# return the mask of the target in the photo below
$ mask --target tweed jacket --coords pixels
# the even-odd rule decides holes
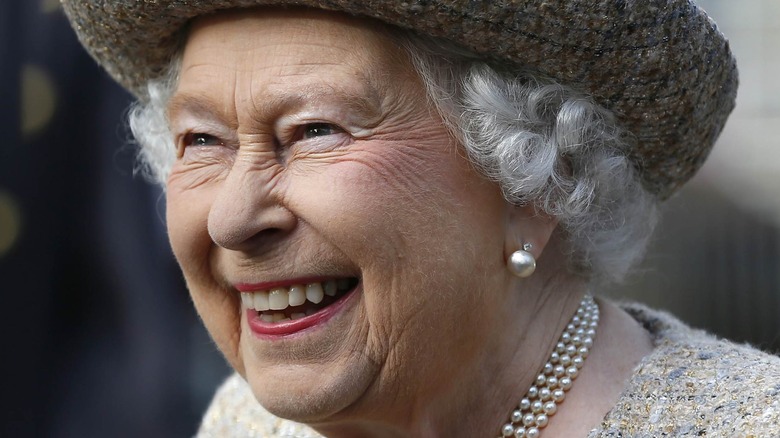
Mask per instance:
[[[655,350],[640,362],[615,406],[604,418],[600,426],[589,433],[588,438],[619,437],[645,438],[656,437],[780,437],[780,358],[746,346],[720,340],[700,330],[691,329],[667,313],[653,310],[637,304],[629,304],[621,306],[648,330],[655,344]],[[321,437],[316,432],[300,424],[277,418],[266,411],[256,402],[247,384],[238,375],[233,375],[221,386],[203,418],[198,437],[285,437],[308,438]]]

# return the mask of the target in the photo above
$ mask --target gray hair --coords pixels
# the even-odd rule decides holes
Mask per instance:
[[[557,218],[567,237],[570,250],[569,261],[573,271],[602,282],[620,281],[641,260],[657,220],[657,199],[643,188],[637,172],[627,157],[633,138],[620,129],[612,113],[576,90],[530,72],[503,71],[450,44],[398,31],[392,38],[405,48],[426,87],[429,99],[477,169],[499,185],[506,199],[515,205],[531,205],[540,211]],[[175,151],[166,116],[166,105],[175,90],[181,59],[178,55],[172,62],[167,74],[148,84],[146,102],[137,104],[129,111],[129,124],[140,147],[140,170],[163,186],[175,158]]]

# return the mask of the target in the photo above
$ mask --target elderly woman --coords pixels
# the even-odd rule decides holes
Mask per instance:
[[[197,309],[214,340],[237,373],[219,391],[201,426],[201,436],[455,437],[694,436],[771,436],[780,432],[780,359],[689,329],[666,314],[635,305],[619,306],[593,296],[603,284],[620,280],[641,257],[655,223],[657,203],[670,195],[700,167],[733,106],[737,72],[726,41],[703,12],[686,0],[624,1],[380,1],[116,1],[64,0],[66,10],[83,43],[116,80],[140,98],[129,119],[146,165],[167,190],[169,238]]]

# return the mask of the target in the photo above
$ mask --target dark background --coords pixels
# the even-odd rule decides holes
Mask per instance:
[[[2,410],[0,416],[0,436],[103,437],[191,437],[215,387],[230,372],[195,315],[168,245],[164,225],[164,198],[160,190],[134,174],[134,150],[123,121],[132,98],[109,79],[82,50],[55,1],[1,0],[0,5],[0,122],[4,141],[0,142],[0,293],[2,297]],[[701,176],[665,205],[666,216],[641,273],[606,294],[642,300],[654,306],[668,308],[691,323],[739,341],[749,341],[768,350],[780,351],[780,240],[776,217],[745,205],[744,200],[717,187],[721,177],[715,156]],[[737,134],[726,134],[718,147],[745,146]],[[709,0],[714,8],[725,7],[723,1]]]
[[[181,437],[193,435],[216,385],[229,371],[196,317],[168,244],[164,224],[164,198],[158,188],[133,175],[134,153],[122,121],[132,98],[110,80],[81,48],[56,2],[2,0],[0,7],[0,48],[2,104],[0,110],[3,138],[0,148],[0,281],[3,313],[2,391],[4,402],[0,419],[0,437],[50,436],[57,437]]]

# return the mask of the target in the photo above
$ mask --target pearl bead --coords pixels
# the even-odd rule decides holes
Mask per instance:
[[[554,351],[551,355],[550,361],[553,365],[554,364],[558,363],[559,359],[559,353],[555,352]]]
[[[579,370],[574,366],[572,366],[566,369],[566,375],[572,379],[576,379],[577,375],[578,377]]]
[[[546,415],[550,416],[554,415],[557,411],[557,405],[555,402],[551,401],[544,404],[543,411]]]
[[[554,367],[554,375],[559,378],[565,374],[565,368],[563,365],[559,364]]]
[[[544,387],[539,390],[539,398],[542,402],[547,401],[549,400],[551,396],[551,392],[550,388],[546,387]]]
[[[569,355],[570,356],[574,356],[577,352],[577,347],[573,345],[570,344],[565,347],[565,353]]]
[[[580,356],[576,356],[572,361],[573,365],[577,367],[578,368],[582,368],[583,364],[584,366],[584,361],[582,357]]]
[[[571,342],[576,346],[580,346],[582,343],[582,339],[580,335],[576,335],[571,338]]]
[[[520,410],[525,411],[527,411],[529,408],[530,410],[531,403],[529,399],[528,398],[524,398],[520,400],[519,406]]]
[[[531,276],[536,268],[536,260],[531,253],[523,249],[524,250],[518,250],[514,252],[509,256],[509,260],[507,262],[507,267],[511,273],[521,278],[526,278]]]
[[[547,387],[551,388],[549,389],[554,389],[557,387],[558,383],[558,378],[554,376],[551,376],[547,378]]]
[[[527,429],[526,433],[526,437],[529,438],[539,438],[540,434],[540,430],[535,427],[531,427]]]
[[[584,346],[583,346],[581,347],[580,347],[578,352],[581,357],[583,358],[587,358],[589,354],[589,348]]]
[[[552,374],[553,370],[553,365],[549,362],[548,362],[544,365],[543,370],[543,371],[545,375],[548,375]]]
[[[546,378],[544,374],[540,374],[536,377],[535,384],[537,386],[542,386],[545,384],[546,380]]]
[[[505,424],[502,428],[502,436],[505,437],[511,437],[514,432],[514,427],[510,424]]]
[[[536,267],[536,261],[532,254],[524,250],[519,250],[512,253],[509,258],[507,265],[508,269],[515,275],[521,278],[529,277],[534,271]]]
[[[539,400],[535,400],[531,405],[531,411],[536,414],[542,412],[543,408],[543,402]]]
[[[541,414],[536,417],[535,423],[538,428],[544,428],[548,423],[548,418],[545,414]]]
[[[529,413],[524,416],[522,422],[523,420],[523,425],[528,426],[529,426],[533,425],[535,421],[535,417],[533,414]]]
[[[561,336],[561,341],[565,343],[567,343],[571,341],[571,336],[568,332],[564,332]]]
[[[565,398],[565,394],[564,390],[560,389],[557,389],[553,391],[552,397],[555,402],[558,403],[562,402]]]
[[[559,387],[564,390],[567,391],[571,388],[572,384],[572,379],[568,377],[564,377],[559,380]]]
[[[567,348],[566,344],[562,343],[563,342],[558,342],[556,345],[556,352],[559,352],[557,353],[562,354],[566,352],[566,348]]]
[[[565,354],[560,357],[560,362],[564,367],[568,367],[571,363],[572,359],[570,358],[572,357],[567,354]]]
[[[530,399],[534,399],[537,398],[538,394],[538,388],[534,386],[530,387],[527,394]]]
[[[521,421],[523,416],[523,412],[522,411],[518,409],[519,410],[514,410],[511,415],[510,418],[513,423],[517,423]]]
[[[526,428],[522,426],[520,426],[515,429],[514,434],[515,438],[526,438]]]

